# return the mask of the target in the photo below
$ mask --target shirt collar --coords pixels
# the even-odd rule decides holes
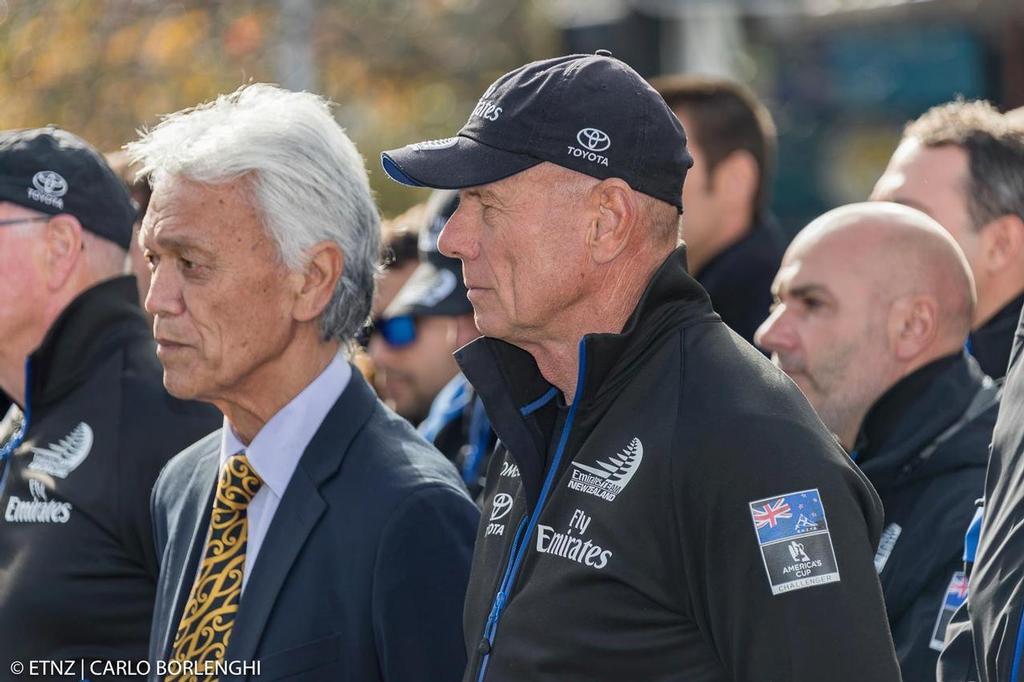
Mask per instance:
[[[282,496],[302,455],[328,413],[350,381],[352,368],[340,353],[319,375],[265,424],[246,448],[225,417],[221,440],[220,463],[222,467],[228,458],[244,450],[253,469],[278,498]]]

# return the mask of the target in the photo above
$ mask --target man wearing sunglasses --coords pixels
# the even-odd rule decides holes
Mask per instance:
[[[217,413],[208,406],[176,400],[165,392],[152,338],[138,300],[135,279],[124,275],[135,213],[125,188],[99,154],[79,138],[56,128],[0,132],[0,352],[0,388],[17,403],[0,424],[0,642],[0,679],[7,680],[13,661],[79,659],[86,662],[145,659],[158,571],[148,499],[159,469],[182,447],[217,427]]]
[[[374,324],[369,341],[369,351],[383,384],[386,399],[398,413],[417,426],[421,434],[458,466],[469,489],[474,496],[480,491],[485,457],[495,441],[483,405],[455,362],[453,352],[479,336],[463,280],[460,260],[442,255],[437,248],[437,237],[458,205],[458,194],[448,191],[438,191],[428,201],[425,224],[420,233],[419,250],[420,264]]]

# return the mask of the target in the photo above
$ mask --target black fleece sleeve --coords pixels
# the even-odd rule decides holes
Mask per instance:
[[[875,491],[824,430],[799,422],[759,415],[745,419],[741,429],[729,424],[709,424],[676,475],[680,495],[677,512],[683,537],[689,596],[701,627],[734,681],[740,682],[895,681],[900,678],[873,558],[882,523],[882,508]]]

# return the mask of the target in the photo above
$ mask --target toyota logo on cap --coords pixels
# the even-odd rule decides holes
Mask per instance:
[[[32,181],[33,186],[39,191],[47,195],[54,197],[61,197],[66,194],[68,187],[66,180],[59,174],[53,171],[46,170],[38,172],[33,176]]]
[[[604,132],[595,128],[583,128],[577,134],[577,140],[581,146],[593,152],[601,152],[607,150],[611,145],[610,137]]]

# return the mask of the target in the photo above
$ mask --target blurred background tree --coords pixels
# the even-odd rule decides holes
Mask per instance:
[[[338,104],[335,114],[367,159],[373,185],[385,213],[396,212],[423,196],[386,181],[375,163],[380,151],[416,139],[447,136],[459,128],[484,88],[512,66],[557,51],[557,32],[533,4],[511,0],[349,0],[343,3],[315,0],[242,0],[166,2],[162,0],[0,0],[0,129],[56,124],[80,135],[104,151],[112,151],[135,137],[138,127],[154,125],[162,115],[215,97],[250,81],[270,81],[290,88],[315,90]]]
[[[381,150],[416,140],[449,136],[460,127],[485,87],[502,73],[529,60],[607,47],[646,77],[678,70],[732,76],[752,86],[767,102],[778,123],[780,142],[774,208],[781,222],[791,232],[828,207],[864,198],[883,167],[904,123],[931,106],[958,96],[988,98],[1003,108],[1024,105],[1024,0],[174,0],[0,0],[0,129],[57,123],[110,152],[134,137],[137,127],[156,124],[160,115],[199,103],[253,80],[318,92],[338,103],[335,114],[364,154],[384,215],[396,215],[425,194],[387,182],[376,161]]]

